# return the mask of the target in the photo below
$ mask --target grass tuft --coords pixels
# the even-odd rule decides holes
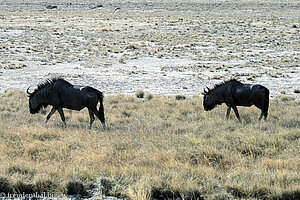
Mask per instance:
[[[10,182],[8,178],[2,177],[0,177],[0,190],[1,194],[2,192],[6,194],[11,193],[13,193],[13,187],[12,187]]]
[[[146,93],[145,96],[145,100],[148,100],[149,101],[153,99],[153,95],[149,93]]]
[[[81,195],[83,197],[87,195],[88,194],[86,188],[82,182],[78,181],[69,181],[67,184],[66,189],[67,187],[67,194],[70,195]]]
[[[185,96],[181,94],[177,94],[175,97],[176,100],[185,100],[187,98]]]
[[[40,194],[48,192],[54,192],[58,191],[59,187],[59,185],[53,181],[49,179],[45,179],[43,178],[39,180],[35,183],[35,193],[36,191],[39,195]]]
[[[300,93],[300,89],[299,88],[295,88],[294,91],[294,93]]]
[[[31,194],[35,193],[35,187],[33,183],[29,183],[24,180],[18,180],[14,185],[14,190],[19,194]]]
[[[142,98],[140,99],[144,98],[145,94],[144,91],[140,90],[138,90],[138,92],[137,90],[135,94],[137,98]]]

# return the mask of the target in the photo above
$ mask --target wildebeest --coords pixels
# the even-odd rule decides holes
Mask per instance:
[[[239,114],[236,106],[245,106],[249,107],[253,105],[257,107],[261,110],[261,114],[259,118],[260,121],[264,115],[264,119],[266,119],[268,114],[269,100],[269,90],[265,87],[261,85],[256,85],[244,84],[234,79],[232,79],[217,85],[212,89],[206,88],[209,90],[204,90],[203,106],[206,111],[210,111],[218,105],[225,103],[228,107],[226,115],[226,118],[228,118],[232,107],[237,118],[241,122]]]
[[[59,78],[52,78],[54,79],[49,79],[42,83],[38,85],[37,89],[35,89],[31,94],[28,87],[27,92],[29,96],[29,105],[30,113],[34,114],[39,112],[41,108],[51,105],[52,107],[51,112],[47,115],[46,122],[47,122],[57,109],[63,122],[64,126],[66,126],[65,118],[63,108],[74,110],[81,110],[86,107],[88,108],[90,119],[90,124],[89,128],[91,128],[93,123],[95,119],[94,114],[102,123],[104,128],[106,127],[105,122],[104,110],[103,103],[103,93],[98,90],[88,86],[75,86],[63,79]],[[96,107],[99,101],[100,102],[99,111]]]

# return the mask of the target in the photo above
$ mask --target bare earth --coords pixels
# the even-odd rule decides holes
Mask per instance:
[[[46,9],[47,3],[39,0],[33,1],[25,0],[17,2],[0,0],[0,92],[7,90],[25,90],[29,86],[33,87],[47,78],[56,77],[62,77],[75,84],[95,86],[106,94],[118,93],[131,94],[138,90],[160,95],[182,94],[187,95],[199,94],[205,86],[211,87],[215,84],[231,78],[236,78],[247,83],[259,83],[269,88],[273,97],[281,93],[300,98],[300,93],[294,93],[295,89],[300,89],[300,2],[296,0],[278,1],[274,0],[270,1],[249,0],[237,1],[232,0],[224,1],[172,1],[143,1],[139,0],[123,1],[106,1],[101,3],[102,7],[91,9],[100,3],[94,0],[86,1],[51,1],[51,5],[57,5],[58,9]]]

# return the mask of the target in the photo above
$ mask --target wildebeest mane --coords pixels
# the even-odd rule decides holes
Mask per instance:
[[[34,94],[40,90],[41,90],[51,85],[57,81],[61,81],[69,85],[73,85],[72,84],[65,80],[61,78],[50,78],[52,79],[47,79],[47,80],[39,84],[38,85],[36,89],[34,91],[30,96],[34,96]]]
[[[207,93],[209,93],[209,92],[214,90],[231,82],[234,82],[240,84],[244,84],[239,81],[235,79],[231,79],[229,80],[228,80],[216,85],[211,89],[209,89]]]
[[[70,85],[72,84],[67,81],[61,78],[51,78],[53,79],[48,79],[44,82],[40,83],[37,87],[37,90],[40,90],[47,87],[52,84],[56,82],[57,81],[62,81]]]

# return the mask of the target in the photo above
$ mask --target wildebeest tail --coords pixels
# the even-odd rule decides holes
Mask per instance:
[[[98,96],[100,104],[99,110],[100,118],[99,118],[103,125],[104,129],[106,128],[105,119],[104,112],[103,99],[104,97],[102,92],[98,91]]]
[[[99,110],[99,112],[103,112],[104,111],[103,102],[104,97],[102,92],[98,91],[97,92],[98,96],[100,105]]]
[[[269,103],[269,93],[270,93],[268,89],[266,87],[265,90],[266,102]]]
[[[269,104],[269,91],[266,87],[265,89],[265,93],[264,106],[263,111],[264,109],[264,114],[265,118],[266,118],[268,114]]]

